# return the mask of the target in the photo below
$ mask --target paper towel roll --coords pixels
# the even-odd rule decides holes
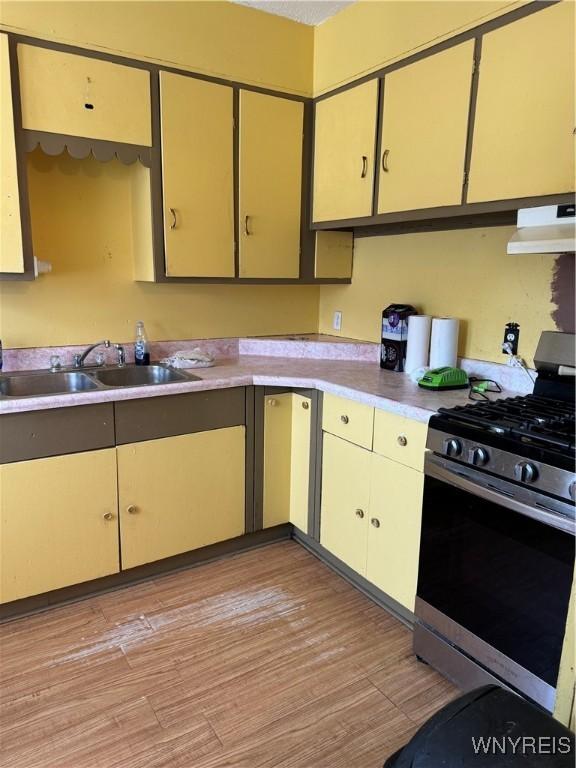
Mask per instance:
[[[428,366],[431,327],[432,317],[425,315],[413,315],[408,318],[408,331],[406,357],[404,369],[406,373],[410,374],[416,369]]]
[[[456,318],[433,318],[432,323],[430,350],[430,368],[433,369],[446,366],[455,367],[457,363],[459,320]]]

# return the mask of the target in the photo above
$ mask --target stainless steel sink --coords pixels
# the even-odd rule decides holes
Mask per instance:
[[[90,375],[101,384],[108,387],[127,387],[164,384],[201,379],[193,374],[185,374],[173,369],[157,365],[148,366],[128,366],[124,368],[110,368],[94,371]]]
[[[0,395],[6,397],[27,397],[40,396],[88,391],[98,389],[98,385],[86,374],[82,372],[61,372],[57,373],[43,373],[8,375],[0,376]]]

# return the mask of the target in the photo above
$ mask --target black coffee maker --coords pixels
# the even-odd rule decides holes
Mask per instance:
[[[417,314],[417,310],[413,306],[404,304],[391,304],[382,312],[382,323],[380,367],[387,370],[402,372],[404,368],[408,330],[408,317]]]

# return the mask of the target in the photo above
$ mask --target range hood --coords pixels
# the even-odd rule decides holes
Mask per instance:
[[[518,210],[517,224],[518,228],[508,243],[507,254],[521,254],[536,253],[540,254],[574,252],[576,248],[576,218],[574,205],[562,205],[558,206],[546,206]]]

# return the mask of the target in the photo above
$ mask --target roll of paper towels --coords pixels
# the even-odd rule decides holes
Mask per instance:
[[[408,318],[408,329],[406,358],[404,370],[409,374],[419,368],[427,367],[429,358],[430,338],[432,318],[426,315],[413,315]]]
[[[433,318],[432,323],[430,350],[430,368],[434,369],[442,367],[455,367],[457,363],[459,320],[456,318]]]

